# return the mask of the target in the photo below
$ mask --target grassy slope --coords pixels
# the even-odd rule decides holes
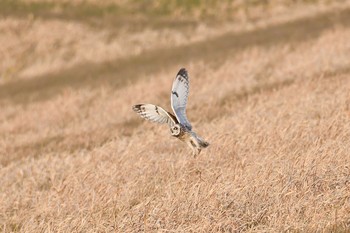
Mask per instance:
[[[6,82],[0,86],[0,145],[0,224],[0,229],[6,232],[14,231],[33,232],[43,231],[82,232],[113,231],[128,232],[142,230],[146,231],[209,232],[240,230],[249,232],[270,231],[331,231],[346,232],[350,227],[350,159],[348,151],[350,139],[350,47],[349,8],[245,32],[225,33],[221,35],[177,45],[175,48],[155,48],[129,57],[115,58],[96,64],[91,62],[13,82]],[[188,114],[196,132],[212,144],[196,159],[191,158],[189,148],[169,136],[167,127],[144,122],[131,111],[131,105],[140,102],[156,103],[169,109],[169,91],[172,79],[180,66],[186,66],[191,75],[191,90],[188,109]]]

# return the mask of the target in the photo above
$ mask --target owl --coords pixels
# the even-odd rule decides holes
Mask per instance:
[[[171,93],[171,105],[174,115],[160,107],[152,104],[138,104],[133,106],[132,109],[143,118],[153,122],[160,123],[167,123],[170,129],[171,135],[179,139],[184,142],[192,149],[192,153],[195,158],[200,153],[202,149],[208,147],[209,143],[199,137],[196,133],[192,131],[192,127],[186,115],[186,108],[189,91],[189,77],[187,72],[185,68],[181,68],[177,74],[173,83]]]

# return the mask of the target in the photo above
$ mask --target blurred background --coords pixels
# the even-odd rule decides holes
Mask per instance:
[[[130,0],[109,0],[105,1],[81,0],[66,1],[62,0],[2,0],[0,4],[1,24],[1,52],[2,60],[0,64],[1,83],[23,79],[31,79],[40,75],[57,73],[76,67],[90,67],[86,64],[101,64],[109,62],[114,65],[123,59],[140,57],[144,53],[172,49],[209,40],[228,33],[249,31],[269,25],[285,22],[303,16],[311,16],[335,8],[344,7],[348,1],[306,0],[264,0],[260,1],[254,0],[243,1],[239,0],[216,1],[210,0],[204,1],[192,0],[188,1],[176,0],[167,1],[157,0],[134,1]],[[112,73],[117,71],[112,68],[104,68],[103,72]],[[183,64],[181,58],[175,59],[171,62]],[[183,58],[191,55],[184,54]]]
[[[102,231],[215,231],[315,231],[324,230],[344,232],[350,228],[349,180],[350,174],[348,149],[350,145],[350,1],[346,0],[186,0],[0,0],[0,230],[4,232],[73,231],[93,232]],[[175,75],[181,67],[187,68],[192,82],[188,105],[188,115],[196,132],[211,143],[198,160],[193,162],[185,145],[169,136],[168,127],[147,123],[131,111],[131,105],[139,103],[153,103],[170,110],[170,89]]]

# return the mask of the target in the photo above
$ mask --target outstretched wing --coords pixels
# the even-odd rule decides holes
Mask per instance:
[[[192,127],[186,116],[186,108],[189,91],[189,79],[188,74],[185,68],[182,68],[177,74],[172,86],[171,99],[171,106],[176,116],[178,121],[190,130],[192,129]]]
[[[138,105],[134,105],[132,109],[137,113],[143,118],[153,122],[160,123],[166,123],[171,127],[176,124],[178,123],[175,116],[170,113],[166,111],[162,108],[158,106],[151,104],[136,104]]]

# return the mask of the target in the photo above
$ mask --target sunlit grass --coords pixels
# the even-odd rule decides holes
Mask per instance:
[[[103,15],[116,13],[127,7],[116,1],[111,5],[118,5],[115,9],[105,10],[108,6],[100,4],[99,9],[93,9],[95,1],[49,2],[28,1],[5,3],[0,11],[9,16],[0,20],[0,41],[4,67],[16,67],[22,59],[27,63],[10,74],[15,78],[0,84],[0,232],[262,232],[347,232],[350,228],[349,176],[350,116],[350,32],[349,9],[343,6],[325,11],[316,4],[314,14],[280,20],[283,15],[278,14],[261,26],[242,21],[238,28],[231,26],[232,21],[218,22],[210,26],[201,21],[194,25],[177,27],[173,17],[185,11],[199,21],[195,12],[204,5],[198,1],[171,1],[169,6],[163,1],[128,1],[130,11],[141,11],[145,6],[147,14],[166,19],[160,27],[148,27],[148,21],[134,19],[143,26],[134,31],[124,27],[103,26],[107,21]],[[154,103],[170,111],[170,89],[175,75],[182,66],[189,71],[191,85],[187,113],[195,131],[211,143],[195,160],[185,144],[170,136],[168,127],[144,121],[132,111],[131,106],[137,103]],[[84,20],[95,17],[102,27],[93,27]],[[249,1],[245,4],[270,4],[270,1]],[[220,6],[217,2],[208,1],[214,11]],[[226,1],[221,4],[234,4],[236,1]],[[294,8],[299,14],[303,9]]]
[[[0,15],[25,17],[31,15],[38,17],[60,17],[60,18],[85,20],[93,18],[129,16],[143,16],[153,18],[168,16],[175,16],[178,20],[194,18],[204,20],[208,19],[212,20],[219,19],[234,19],[242,11],[248,17],[256,17],[257,9],[266,11],[281,7],[289,7],[295,5],[330,4],[330,1],[322,0],[310,0],[296,1],[290,0],[286,1],[270,0],[261,1],[251,0],[246,1],[228,0],[221,1],[211,0],[202,1],[196,0],[162,0],[140,1],[133,0],[123,1],[118,0],[105,2],[92,1],[67,1],[63,0],[53,1],[9,0],[2,0],[0,3]],[[346,0],[341,0],[337,2],[346,2]]]

